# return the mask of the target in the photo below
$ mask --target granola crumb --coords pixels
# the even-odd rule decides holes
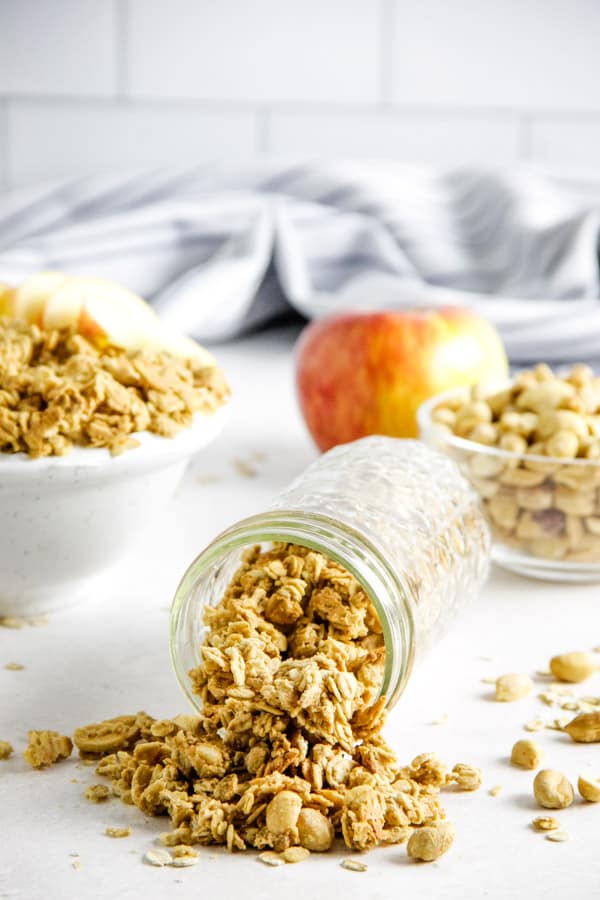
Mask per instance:
[[[39,769],[47,767],[70,756],[73,748],[72,742],[70,738],[55,731],[37,731],[33,730],[28,732],[29,744],[22,756],[32,768]]]
[[[449,721],[449,714],[445,713],[439,717],[435,719],[431,720],[431,724],[434,725],[440,725],[447,724]]]
[[[570,834],[564,831],[550,831],[545,835],[545,839],[552,842],[565,842],[570,840]]]
[[[48,618],[45,616],[41,616],[23,617],[7,615],[8,616],[0,616],[0,627],[10,628],[11,629],[20,629],[27,626],[36,627],[44,626],[48,624]]]
[[[74,870],[78,870],[82,868],[82,863],[80,859],[76,859],[72,861],[71,866]]]
[[[549,816],[538,816],[532,820],[532,827],[537,831],[546,832],[560,829],[560,822],[555,817]]]
[[[12,629],[21,629],[27,624],[27,620],[23,618],[15,616],[0,616],[0,627]]]
[[[257,858],[260,862],[267,866],[276,867],[280,866],[285,865],[285,861],[280,854],[273,851],[266,851],[259,854]]]
[[[304,847],[294,846],[286,849],[282,852],[282,856],[285,862],[291,864],[302,862],[309,858],[310,854],[310,851]]]
[[[10,662],[4,665],[4,669],[10,671],[21,671],[25,669],[25,666],[19,663],[15,662]]]
[[[14,751],[13,746],[8,741],[0,740],[0,760],[8,760]]]
[[[233,459],[233,465],[238,474],[245,478],[251,479],[257,477],[258,473],[257,469],[244,459]]]
[[[536,718],[531,720],[524,725],[525,730],[529,732],[537,732],[543,730],[545,727],[545,721],[539,718]]]
[[[107,785],[97,784],[87,788],[84,795],[87,800],[92,803],[101,803],[107,801],[110,794]]]
[[[495,785],[490,788],[488,792],[490,796],[495,797],[496,797],[500,794],[502,790],[502,786],[500,785]]]
[[[353,859],[345,859],[340,863],[341,867],[354,872],[365,872],[368,870],[368,866],[366,864]]]
[[[157,867],[171,866],[172,858],[168,851],[159,848],[157,849],[150,849],[144,854],[143,861],[149,865]]]
[[[105,835],[112,838],[125,838],[131,835],[131,829],[128,827],[120,827],[108,826],[105,830]]]

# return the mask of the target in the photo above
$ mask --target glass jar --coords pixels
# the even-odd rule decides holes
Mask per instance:
[[[280,495],[266,512],[244,519],[220,534],[191,564],[177,589],[171,615],[171,656],[181,688],[195,707],[200,704],[187,673],[201,663],[200,648],[205,632],[202,622],[203,607],[218,603],[239,566],[242,552],[249,547],[278,540],[304,545],[330,557],[353,574],[362,585],[377,610],[384,635],[386,653],[385,672],[380,693],[386,694],[388,707],[394,704],[404,689],[416,658],[444,634],[450,622],[479,592],[488,574],[490,538],[476,495],[453,461],[419,442],[377,436],[339,446],[317,459]]]

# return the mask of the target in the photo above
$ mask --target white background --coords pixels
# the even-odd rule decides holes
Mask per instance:
[[[0,186],[106,169],[194,162],[223,157],[246,158],[258,155],[390,157],[410,162],[507,164],[521,159],[559,166],[596,167],[600,153],[600,2],[596,0],[0,0]]]
[[[141,858],[168,821],[148,818],[114,798],[102,806],[91,806],[82,796],[86,786],[101,780],[74,759],[42,772],[32,772],[21,758],[28,728],[54,728],[69,733],[80,724],[144,708],[158,718],[185,710],[168,657],[168,606],[184,568],[215,534],[241,517],[258,511],[316,456],[298,415],[293,390],[290,331],[248,338],[219,352],[236,394],[230,424],[219,440],[195,460],[167,515],[153,525],[135,553],[113,572],[105,589],[95,591],[86,605],[51,617],[47,627],[14,631],[0,628],[0,738],[12,741],[17,752],[11,761],[0,762],[0,900],[160,900],[181,897],[257,900],[270,897],[303,900],[343,896],[345,900],[419,900],[522,900],[592,900],[600,891],[600,805],[576,800],[570,809],[556,813],[572,840],[556,845],[531,830],[530,821],[541,812],[532,799],[533,773],[512,768],[507,760],[514,740],[527,736],[523,724],[539,714],[549,721],[555,714],[534,696],[513,704],[496,703],[482,678],[544,667],[552,654],[600,645],[598,587],[538,583],[495,571],[482,596],[420,666],[389,719],[386,734],[402,761],[409,762],[418,752],[435,751],[451,765],[460,760],[483,767],[484,787],[472,795],[447,790],[442,799],[457,832],[455,847],[435,864],[419,865],[407,859],[404,846],[381,849],[361,857],[369,866],[367,874],[344,871],[338,863],[349,854],[340,846],[334,854],[314,855],[302,865],[270,869],[257,862],[255,853],[230,855],[217,848],[202,848],[198,867],[182,870],[149,868]],[[574,783],[581,772],[600,774],[600,745],[574,745],[566,735],[547,730],[534,736],[545,749],[544,765],[564,771]],[[103,835],[106,826],[130,825],[132,837],[114,841]],[[578,689],[581,694],[600,694],[600,672]],[[256,478],[243,477],[233,463],[237,459],[256,466]],[[6,671],[3,666],[13,660],[27,666],[22,672]],[[498,798],[487,793],[494,784],[503,786]],[[71,868],[77,852],[83,868]],[[448,724],[431,724],[447,713]],[[267,458],[256,463],[257,451]]]

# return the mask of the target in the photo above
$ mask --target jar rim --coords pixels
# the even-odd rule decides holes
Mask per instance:
[[[288,540],[324,554],[348,570],[357,580],[375,607],[383,632],[385,647],[385,664],[383,681],[378,696],[385,694],[387,707],[391,708],[404,690],[414,663],[415,641],[414,611],[415,599],[412,589],[366,536],[347,524],[323,514],[294,509],[279,509],[243,519],[217,536],[189,565],[176,590],[170,614],[170,651],[172,663],[179,686],[193,707],[199,708],[199,697],[194,694],[188,668],[189,658],[181,644],[187,639],[189,606],[198,592],[203,579],[209,576],[217,566],[248,547],[266,542]],[[198,639],[198,664],[200,643]]]

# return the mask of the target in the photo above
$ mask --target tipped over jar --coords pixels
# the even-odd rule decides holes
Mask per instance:
[[[337,447],[315,461],[278,496],[267,511],[238,522],[217,537],[190,565],[177,590],[171,616],[171,654],[180,685],[194,706],[202,705],[188,674],[201,662],[201,647],[206,634],[203,611],[220,603],[239,567],[244,553],[257,545],[264,547],[287,542],[314,550],[346,569],[357,580],[376,610],[386,648],[380,694],[385,695],[388,708],[394,705],[407,683],[415,661],[445,634],[453,619],[480,593],[489,569],[490,537],[477,496],[451,460],[417,441],[376,436]]]

